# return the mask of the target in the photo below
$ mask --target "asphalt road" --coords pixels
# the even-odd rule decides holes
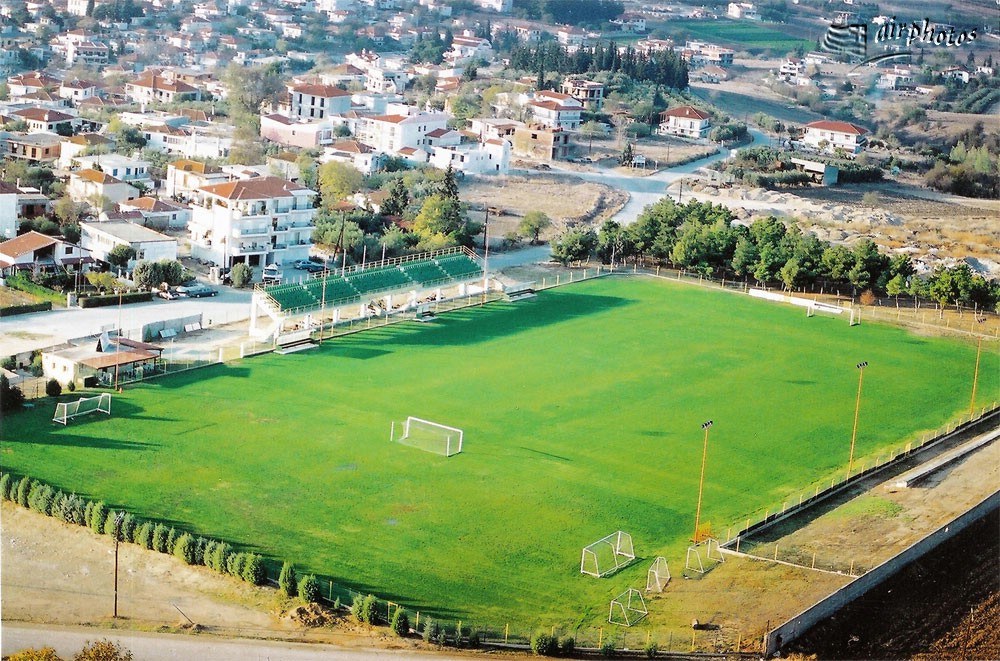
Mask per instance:
[[[467,661],[469,657],[407,650],[349,649],[324,644],[279,642],[260,640],[217,638],[209,635],[167,634],[73,627],[15,624],[4,623],[0,629],[0,652],[4,657],[27,648],[52,647],[60,657],[68,659],[81,650],[86,643],[104,639],[112,640],[133,653],[134,661],[175,661],[179,659],[197,659],[205,661],[370,661],[376,660],[429,659],[436,661]]]

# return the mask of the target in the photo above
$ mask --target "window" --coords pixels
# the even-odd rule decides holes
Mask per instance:
[[[64,249],[64,255],[68,255],[67,256],[72,254],[73,250],[71,246],[65,246]]]

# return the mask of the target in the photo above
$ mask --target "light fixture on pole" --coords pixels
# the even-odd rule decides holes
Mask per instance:
[[[856,366],[859,371],[859,382],[856,403],[850,450],[849,465],[848,474],[848,480],[852,474],[858,421],[859,415],[862,387],[864,370],[868,365],[868,361],[862,361]]]
[[[707,451],[709,431],[713,424],[713,420],[709,420],[700,425],[704,432],[704,436],[703,455],[702,459],[699,486],[694,535],[693,540],[697,544],[700,540],[700,536],[699,532],[704,480],[707,455]]]

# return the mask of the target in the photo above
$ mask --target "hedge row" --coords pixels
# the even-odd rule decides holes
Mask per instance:
[[[131,292],[120,295],[105,295],[81,297],[78,302],[80,308],[91,308],[118,305],[119,303],[126,304],[142,302],[147,302],[152,300],[152,293],[147,291],[141,292]]]
[[[267,580],[263,558],[258,554],[236,551],[229,544],[179,531],[160,522],[140,520],[127,512],[109,509],[104,502],[85,499],[74,493],[67,494],[39,481],[27,477],[15,478],[8,472],[0,475],[0,497],[65,522],[88,527],[96,533],[115,536],[117,530],[119,540],[139,545],[147,549],[174,555],[190,565],[203,565],[220,573],[232,575],[254,585],[263,585]]]
[[[52,302],[46,301],[41,303],[14,305],[0,308],[0,317],[7,317],[21,314],[25,314],[43,311],[48,311],[52,309]]]

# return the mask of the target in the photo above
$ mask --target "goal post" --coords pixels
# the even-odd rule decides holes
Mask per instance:
[[[85,397],[73,402],[62,402],[57,404],[53,418],[53,422],[66,425],[70,419],[92,413],[100,413],[111,414],[111,397],[110,393],[102,393],[93,397]]]
[[[633,587],[628,589],[610,601],[608,622],[621,626],[630,627],[638,623],[648,615],[648,611],[642,593]]]
[[[816,301],[815,301],[806,306],[807,317],[814,317],[820,314],[830,316],[842,316],[842,318],[847,318],[850,326],[858,325],[860,322],[860,316],[856,316],[856,310],[852,307],[844,307]]]
[[[392,421],[389,440],[444,456],[450,457],[462,452],[464,443],[464,431],[458,428],[411,416],[401,422]]]
[[[658,556],[651,565],[647,573],[647,578],[646,591],[662,592],[670,581],[671,577],[668,566],[667,560],[662,556]]]
[[[583,548],[582,552],[580,569],[581,573],[601,578],[612,574],[635,560],[635,555],[631,535],[623,531],[617,531]]]

